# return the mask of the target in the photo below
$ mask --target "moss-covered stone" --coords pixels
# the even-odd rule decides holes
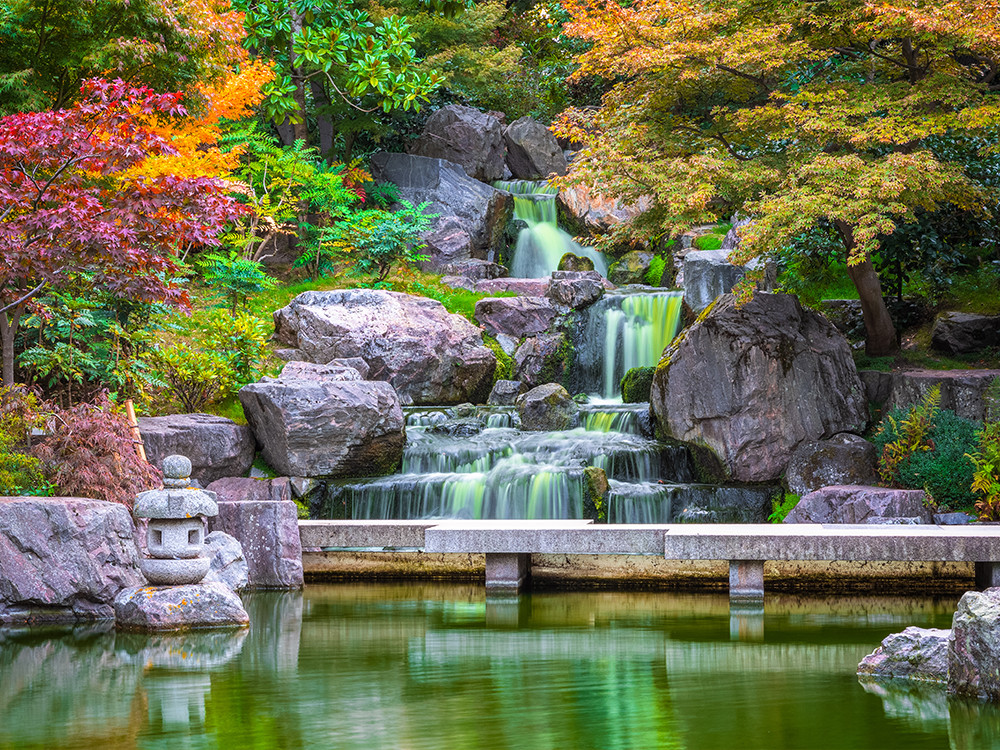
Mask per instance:
[[[586,492],[584,500],[584,515],[599,521],[606,521],[606,499],[610,488],[606,473],[601,467],[589,466],[584,469],[584,480],[586,487]]]
[[[512,357],[506,353],[496,339],[484,333],[483,338],[484,344],[493,351],[496,358],[496,365],[491,386],[500,380],[513,380],[514,361]]]
[[[575,272],[594,271],[595,267],[592,259],[571,253],[565,253],[559,261],[558,268],[559,271],[570,271]]]
[[[620,385],[624,403],[640,403],[649,401],[653,378],[656,368],[652,367],[640,367],[630,369],[622,379]]]

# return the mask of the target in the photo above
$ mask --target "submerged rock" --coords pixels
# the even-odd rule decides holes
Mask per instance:
[[[558,431],[571,429],[580,425],[580,409],[563,386],[553,383],[548,383],[536,387],[517,398],[516,403],[523,429],[527,431]]]
[[[665,352],[652,381],[651,404],[662,432],[669,437],[709,448],[720,460],[729,477],[737,481],[762,482],[780,478],[795,448],[804,441],[830,437],[841,432],[861,432],[867,423],[867,403],[848,342],[823,316],[805,309],[793,295],[757,293],[751,301],[738,309],[732,295],[723,296],[706,315],[679,335]]]
[[[786,471],[786,481],[790,492],[799,495],[804,495],[827,486],[842,485],[873,485],[876,481],[877,450],[873,444],[861,437],[850,433],[840,433],[826,440],[802,442],[793,452]]]
[[[784,523],[835,523],[849,524],[872,523],[914,523],[929,524],[934,522],[933,510],[927,503],[927,497],[924,491],[865,486],[848,486],[828,486],[804,495],[784,519]],[[917,519],[906,521],[901,519]]]
[[[431,299],[381,290],[356,289],[325,292],[304,292],[274,314],[276,335],[279,341],[302,350],[313,363],[324,363],[336,358],[360,357],[370,367],[367,379],[390,382],[403,404],[452,404],[467,401],[482,402],[488,393],[496,364],[495,354],[483,343],[481,331],[460,315],[448,313],[440,302]]]
[[[858,666],[858,675],[873,679],[901,678],[924,681],[945,683],[948,679],[948,645],[951,631],[944,629],[928,629],[910,626],[902,632],[888,635],[873,653],[865,657]]]
[[[1000,588],[991,588],[981,592],[971,591],[964,594],[959,603],[954,617],[948,648],[949,667],[948,672],[948,690],[952,693],[993,702],[1000,702]]]
[[[139,556],[134,537],[133,521],[125,505],[80,498],[0,498],[0,623],[36,623],[110,619],[114,617],[113,602],[119,589],[142,585],[144,579],[138,567]]]

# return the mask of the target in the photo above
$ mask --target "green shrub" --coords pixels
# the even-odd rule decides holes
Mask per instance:
[[[768,517],[768,521],[772,523],[782,523],[790,511],[796,506],[800,499],[800,496],[792,493],[786,493],[782,496],[778,495],[772,499],[772,512]]]
[[[214,315],[209,324],[207,342],[209,348],[222,355],[230,369],[230,379],[235,389],[258,380],[262,372],[262,367],[268,356],[268,344],[273,329],[271,323],[244,312],[231,313],[219,311]]]
[[[623,402],[628,403],[649,402],[651,388],[655,367],[637,367],[629,370],[620,382]]]
[[[216,253],[208,253],[199,262],[205,281],[215,294],[224,299],[231,313],[235,315],[239,307],[246,307],[250,298],[261,292],[275,289],[278,281],[266,273],[261,263],[255,260],[242,257],[233,250],[227,255]]]
[[[168,386],[168,390],[186,412],[202,412],[211,403],[229,393],[233,386],[232,371],[226,358],[220,353],[197,346],[181,343],[156,349],[151,356],[155,372]]]
[[[704,251],[717,250],[722,247],[723,236],[715,234],[708,234],[693,238],[692,243],[696,249]]]
[[[52,488],[46,477],[42,462],[37,458],[27,454],[29,430],[41,423],[37,400],[31,392],[20,386],[0,388],[0,495],[50,495]]]
[[[925,448],[913,451],[897,462],[891,475],[882,477],[889,484],[905,488],[924,489],[935,503],[953,508],[971,508],[976,500],[971,489],[974,479],[974,464],[967,454],[974,452],[976,447],[976,433],[980,425],[976,422],[959,417],[953,411],[941,409],[932,416],[930,426],[925,435]],[[901,438],[902,425],[909,413],[897,408],[887,415],[873,441],[884,457],[887,446]]]

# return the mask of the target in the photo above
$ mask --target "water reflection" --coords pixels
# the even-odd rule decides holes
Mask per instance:
[[[534,594],[513,600],[487,600],[480,584],[309,587],[306,592],[256,593],[245,600],[252,621],[250,630],[149,637],[96,628],[0,631],[0,747],[252,748],[256,747],[409,748],[821,748],[950,747],[968,750],[998,746],[1000,722],[995,708],[948,700],[939,693],[856,684],[855,664],[887,634],[908,625],[947,626],[954,599],[805,599],[787,596],[768,597],[767,610],[731,613],[726,595],[603,592]]]

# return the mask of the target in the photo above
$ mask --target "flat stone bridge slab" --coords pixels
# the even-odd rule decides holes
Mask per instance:
[[[300,524],[303,547],[373,548],[418,548],[428,553],[486,554],[486,589],[495,592],[516,592],[529,583],[531,554],[600,555],[658,555],[670,560],[720,560],[729,562],[731,599],[762,601],[764,589],[764,561],[951,561],[976,563],[977,587],[1000,585],[1000,526],[757,524],[595,524],[588,520],[511,520],[477,521],[450,520],[446,521],[311,521]]]

